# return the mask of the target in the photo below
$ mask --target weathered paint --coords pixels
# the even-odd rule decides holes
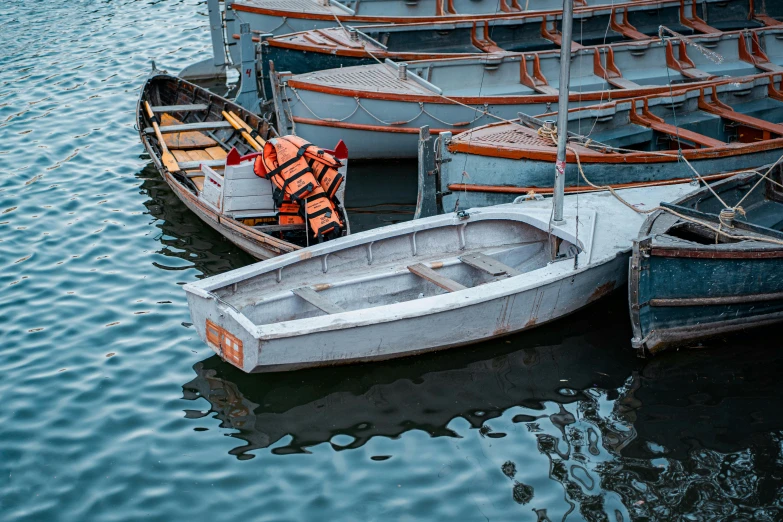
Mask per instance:
[[[313,256],[303,261],[299,251],[185,286],[194,325],[203,339],[205,320],[216,322],[243,341],[245,347],[257,344],[263,347],[256,354],[245,353],[244,372],[271,371],[394,358],[443,349],[511,333],[551,321],[579,309],[626,277],[628,249],[643,217],[616,201],[609,193],[580,196],[577,228],[576,198],[566,197],[566,224],[552,228],[552,234],[563,239],[560,253],[567,257],[547,264],[550,200],[470,210],[467,220],[452,214],[424,218],[350,236],[306,249]],[[494,278],[459,261],[459,257],[470,252],[489,252],[523,273],[517,276]],[[292,294],[289,289],[318,285],[326,280],[328,287],[323,295],[348,311],[325,315]],[[662,200],[671,200],[691,190],[688,185],[624,191],[625,198],[644,209]],[[469,288],[446,293],[412,275],[405,266],[420,262]],[[566,254],[570,245],[582,245],[577,264]],[[324,272],[322,258],[329,255],[329,270]]]
[[[741,124],[726,126],[729,120],[701,110],[705,96],[734,107],[738,118],[749,117],[758,119],[761,125],[783,121],[783,101],[769,92],[779,90],[780,75],[762,75],[751,79],[723,81],[709,88],[697,87],[675,92],[675,96],[656,96],[635,100],[624,100],[598,106],[571,110],[569,114],[569,131],[578,132],[580,128],[591,128],[590,138],[596,142],[619,148],[632,146],[638,150],[617,152],[585,147],[576,142],[570,145],[579,155],[585,176],[594,185],[660,184],[678,180],[694,179],[694,172],[679,158],[675,144],[667,150],[644,148],[665,134],[630,121],[634,106],[638,112],[645,103],[650,112],[666,117],[666,122],[672,122],[671,103],[675,102],[681,127],[699,131],[705,137],[724,137],[727,129],[736,129],[739,134],[746,127]],[[445,160],[439,167],[443,208],[492,205],[510,202],[521,193],[541,188],[550,190],[556,149],[551,142],[537,135],[536,130],[513,123],[500,123],[478,128],[453,138],[442,133],[440,157]],[[720,147],[683,148],[682,154],[700,175],[712,180],[746,169],[774,163],[783,153],[783,135],[775,135],[765,139],[725,138]],[[569,150],[565,181],[569,187],[589,187],[578,171],[575,153]]]
[[[331,140],[337,135],[344,139],[355,158],[415,157],[417,132],[422,125],[429,125],[433,131],[446,130],[457,133],[498,121],[487,113],[506,120],[514,120],[518,113],[539,114],[551,112],[557,103],[559,60],[557,52],[540,52],[533,55],[507,54],[468,58],[420,61],[408,64],[409,79],[400,80],[396,68],[387,64],[377,64],[292,75],[279,73],[272,88],[279,130],[284,133],[292,132],[312,142]],[[614,100],[669,93],[669,82],[700,86],[714,83],[711,77],[729,76],[736,77],[762,74],[767,66],[747,62],[739,55],[746,37],[738,31],[717,36],[701,36],[693,40],[710,46],[725,59],[719,65],[696,52],[690,57],[708,79],[694,80],[667,65],[667,44],[657,41],[642,43],[620,43],[598,48],[586,47],[573,53],[571,107],[579,107]],[[775,37],[783,35],[783,27],[758,30],[771,66],[783,66],[783,41]],[[606,56],[611,47],[615,63],[626,83],[612,86],[595,67],[596,55]],[[534,57],[548,83],[548,91],[526,83],[520,74],[523,59],[526,72],[533,67]],[[411,78],[414,73],[442,91],[442,96]],[[672,46],[678,49],[686,45],[678,42]],[[503,155],[502,147],[496,155]]]
[[[670,214],[659,212],[652,215],[642,226],[638,240],[634,244],[629,281],[631,316],[634,333],[633,346],[643,354],[653,354],[670,347],[694,342],[708,337],[783,320],[783,246],[758,241],[716,242],[708,237],[699,242],[694,235],[682,240],[675,230],[683,225]],[[762,185],[742,204],[748,217],[737,219],[772,228],[770,235],[777,234],[783,219],[783,200],[772,184]],[[712,188],[730,205],[736,204],[758,178],[750,173],[715,184]],[[723,206],[705,188],[697,193],[678,202],[679,206],[713,212]],[[748,235],[752,232],[735,229],[736,233]]]

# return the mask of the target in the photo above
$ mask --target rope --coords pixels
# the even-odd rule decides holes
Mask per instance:
[[[664,32],[668,33],[681,42],[694,48],[715,64],[720,64],[724,62],[724,57],[718,53],[710,50],[690,40],[690,38],[670,29],[666,26],[660,25],[659,28],[658,35],[661,41],[665,43],[665,38],[663,35]]]
[[[721,225],[717,227],[708,222],[687,216],[667,207],[658,206],[645,210],[638,209],[619,195],[611,185],[597,185],[588,179],[584,172],[578,150],[568,145],[567,150],[571,151],[575,156],[580,175],[588,185],[598,190],[608,191],[622,204],[637,213],[646,215],[657,211],[661,211],[669,213],[684,221],[700,225],[716,233],[716,241],[718,234],[735,240],[759,241],[783,246],[783,240],[779,240],[762,236],[751,236],[730,234],[722,230]],[[722,199],[718,198],[724,205],[726,213],[724,217],[728,219],[730,211],[733,220],[737,213],[745,215],[744,209],[738,204],[733,207],[728,207]],[[539,135],[551,138],[555,138],[554,142],[556,145],[557,128],[551,130],[543,128],[539,129]],[[783,155],[773,165],[768,168],[762,179],[766,178],[773,168],[783,161]],[[717,195],[708,183],[704,182],[713,193]],[[761,180],[750,190],[754,190]],[[719,222],[723,224],[723,218],[719,218]],[[704,180],[698,172],[699,179]],[[746,198],[747,194],[742,199],[740,203]]]

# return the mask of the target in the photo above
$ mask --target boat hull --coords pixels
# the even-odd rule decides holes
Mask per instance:
[[[428,353],[500,337],[530,329],[563,317],[602,297],[618,287],[622,287],[627,277],[628,255],[627,251],[605,263],[574,273],[569,273],[548,285],[501,297],[470,306],[398,320],[390,320],[353,328],[333,330],[273,339],[243,339],[244,345],[245,371],[252,373],[286,371],[307,368],[386,360]],[[202,338],[207,338],[203,330],[207,320],[225,324],[227,317],[218,317],[219,311],[205,300],[189,293],[188,298],[191,314]],[[236,324],[226,329],[236,332],[242,331],[242,325]],[[210,345],[215,353],[222,355],[214,346]]]
[[[768,251],[764,254],[741,250],[716,253],[707,251],[701,256],[695,250],[646,249],[637,242],[634,247],[633,263],[639,267],[635,272],[638,283],[637,320],[639,336],[634,338],[634,347],[650,354],[724,334],[783,321],[783,250]]]
[[[781,172],[779,167],[767,174],[769,182],[761,183],[757,175],[750,173],[741,174],[698,191],[670,205],[665,205],[671,212],[657,211],[645,221],[634,244],[629,273],[629,306],[634,335],[632,343],[642,356],[655,354],[666,349],[694,343],[715,336],[783,321],[783,231],[783,192],[779,191]],[[727,208],[739,208],[730,222],[721,222],[719,214]],[[724,231],[718,237],[716,230]]]
[[[452,153],[445,151],[442,157],[451,160],[440,165],[440,186],[443,208],[448,211],[458,206],[462,208],[493,205],[509,203],[529,190],[545,189],[541,192],[551,192],[554,172],[553,163],[548,161],[519,160],[462,153]],[[671,161],[655,163],[602,163],[582,164],[585,175],[593,184],[601,186],[609,185],[618,186],[637,184],[653,184],[672,181],[687,182],[695,178],[693,172],[685,163]],[[774,163],[781,156],[781,147],[752,153],[732,154],[731,149],[719,157],[689,160],[692,166],[704,177],[715,179],[729,176],[738,171]],[[565,181],[568,188],[590,189],[579,173],[577,165],[572,162],[567,164]]]

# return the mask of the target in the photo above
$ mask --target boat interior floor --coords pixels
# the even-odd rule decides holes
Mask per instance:
[[[486,248],[467,249],[460,251],[414,257],[383,263],[380,259],[371,265],[365,262],[365,267],[316,273],[308,277],[294,275],[283,276],[283,280],[273,288],[268,283],[264,291],[257,290],[223,299],[232,304],[254,323],[260,325],[313,317],[335,312],[358,310],[405,302],[477,286],[530,272],[545,267],[549,262],[548,239]],[[318,301],[309,298],[314,294],[318,295]],[[330,306],[318,306],[327,301]],[[332,262],[331,256],[326,262]]]

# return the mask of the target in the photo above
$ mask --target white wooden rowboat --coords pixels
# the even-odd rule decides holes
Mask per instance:
[[[551,200],[529,201],[467,211],[467,215],[448,214],[406,222],[346,237],[186,285],[189,305],[194,324],[201,338],[219,355],[245,372],[277,371],[393,358],[453,347],[518,332],[567,315],[606,294],[626,281],[628,253],[644,217],[623,205],[606,192],[578,196],[578,227],[576,196],[565,197],[565,225],[550,227]],[[629,202],[643,209],[677,198],[691,190],[687,184],[620,191]]]

